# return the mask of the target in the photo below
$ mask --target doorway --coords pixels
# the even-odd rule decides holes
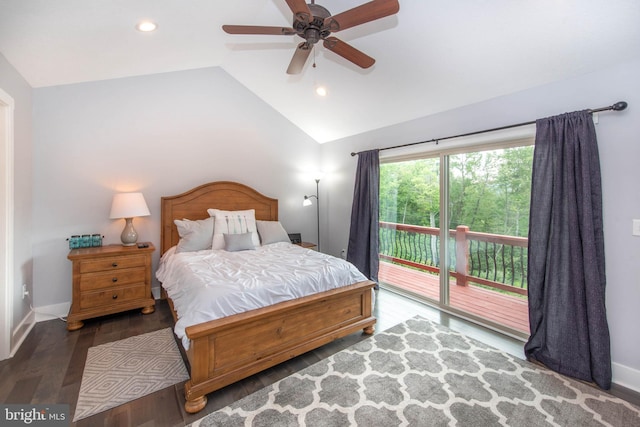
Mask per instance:
[[[2,302],[0,306],[0,361],[11,356],[11,339],[13,292],[13,201],[13,150],[14,146],[13,135],[14,100],[0,88],[0,248],[0,292]]]

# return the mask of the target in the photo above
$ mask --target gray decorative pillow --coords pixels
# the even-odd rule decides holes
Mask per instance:
[[[252,232],[246,232],[248,233],[230,234],[223,233],[225,244],[225,250],[229,252],[241,251],[246,250],[254,250],[255,248],[252,238]]]
[[[256,222],[258,234],[259,234],[262,246],[263,245],[279,242],[290,242],[290,240],[287,233],[279,221],[265,221],[257,220]]]
[[[211,249],[214,226],[214,219],[210,217],[202,220],[194,220],[194,221],[186,219],[182,220],[174,220],[180,237],[176,252],[187,252]]]

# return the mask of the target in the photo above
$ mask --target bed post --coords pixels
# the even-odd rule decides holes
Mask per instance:
[[[192,340],[189,352],[191,356],[189,359],[190,363],[190,379],[185,384],[185,397],[186,401],[184,406],[186,413],[196,413],[203,409],[206,405],[207,401],[206,393],[197,384],[205,382],[208,376],[208,367],[209,353],[210,349],[207,337],[200,337]]]

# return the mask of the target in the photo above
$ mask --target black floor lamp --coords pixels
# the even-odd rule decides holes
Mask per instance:
[[[319,184],[320,178],[316,178],[316,194],[310,196],[304,195],[303,206],[308,206],[312,205],[311,198],[316,198],[317,221],[317,243],[318,251],[320,251],[320,236],[319,213],[319,201],[318,197],[319,191]]]

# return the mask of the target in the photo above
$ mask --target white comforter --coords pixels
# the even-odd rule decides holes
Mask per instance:
[[[229,252],[222,250],[207,250],[194,252],[176,253],[173,247],[162,256],[156,276],[173,302],[178,318],[174,330],[187,350],[190,343],[185,333],[185,327],[308,295],[367,280],[351,263],[341,259],[287,243],[274,243],[251,250],[236,252]]]

